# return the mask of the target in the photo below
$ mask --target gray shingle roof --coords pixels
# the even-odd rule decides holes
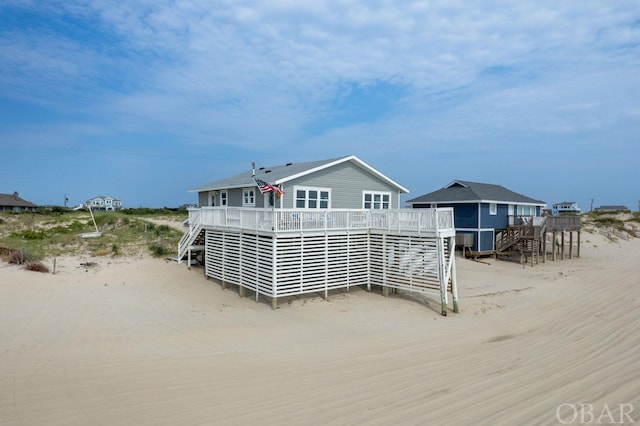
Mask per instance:
[[[403,192],[409,191],[384,175],[367,165],[356,157],[352,155],[343,157],[308,162],[292,163],[268,167],[260,167],[255,170],[255,178],[263,180],[275,185],[281,184],[298,176],[310,173],[317,169],[321,169],[334,163],[338,163],[346,161],[352,161],[367,169],[372,173],[377,175],[383,179],[398,187]],[[252,174],[252,170],[248,169],[242,173],[191,189],[189,192],[197,192],[256,186]]]
[[[7,207],[37,207],[37,205],[21,198],[19,196],[17,192],[11,194],[0,194],[0,206]]]
[[[441,189],[412,199],[407,201],[409,203],[440,203],[463,202],[493,202],[516,203],[546,205],[544,201],[534,199],[512,191],[500,185],[457,180]]]

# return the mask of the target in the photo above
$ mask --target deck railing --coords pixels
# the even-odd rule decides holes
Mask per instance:
[[[248,208],[226,207],[203,207],[189,210],[189,222],[194,224],[197,220],[203,227],[225,227],[239,229],[280,232],[297,231],[310,231],[370,229],[404,232],[455,234],[453,208],[425,209],[367,210],[335,209],[304,210],[298,209],[275,209],[269,210]]]

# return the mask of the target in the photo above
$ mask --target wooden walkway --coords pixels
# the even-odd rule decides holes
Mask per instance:
[[[520,256],[522,264],[530,262],[531,266],[538,263],[542,259],[543,264],[546,260],[548,251],[547,244],[551,243],[551,260],[565,259],[565,236],[568,232],[569,239],[568,250],[568,258],[573,257],[574,240],[573,242],[574,232],[577,232],[577,246],[576,257],[580,256],[580,237],[581,225],[579,216],[546,216],[538,223],[528,223],[510,226],[505,230],[496,233],[495,256],[499,257]]]

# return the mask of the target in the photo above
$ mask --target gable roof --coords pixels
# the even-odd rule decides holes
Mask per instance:
[[[420,203],[452,203],[485,202],[512,203],[523,204],[546,205],[544,201],[537,200],[512,191],[500,185],[456,180],[439,190],[435,191],[407,201],[409,203],[415,204]]]
[[[37,205],[33,203],[23,199],[19,195],[17,191],[12,194],[0,194],[0,206],[9,207],[37,207]]]
[[[395,187],[399,191],[403,193],[410,192],[402,186],[353,155],[344,157],[307,162],[295,163],[289,163],[282,165],[267,167],[261,167],[255,170],[255,176],[252,175],[252,170],[250,169],[239,174],[191,189],[189,192],[198,192],[238,188],[251,187],[256,186],[254,177],[268,182],[274,185],[282,184],[287,182],[345,162],[350,162],[391,185]]]

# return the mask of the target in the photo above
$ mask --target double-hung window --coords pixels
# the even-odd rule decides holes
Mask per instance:
[[[255,206],[255,188],[244,188],[243,191],[243,201],[242,203],[243,207],[251,207]]]
[[[295,204],[295,208],[316,209],[326,209],[330,208],[330,188],[300,187],[294,187],[295,198],[294,202]]]
[[[390,193],[386,192],[382,192],[365,191],[363,194],[363,209],[390,209],[390,201],[391,197]]]

